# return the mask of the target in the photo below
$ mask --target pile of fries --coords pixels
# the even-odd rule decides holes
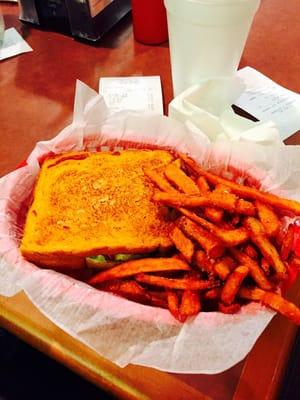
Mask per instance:
[[[180,154],[178,158],[166,167],[164,174],[159,174],[152,169],[144,172],[157,188],[153,196],[153,201],[174,209],[176,214],[170,235],[176,251],[167,257],[153,257],[128,261],[110,269],[99,272],[90,279],[89,283],[96,287],[144,304],[167,308],[176,319],[182,322],[202,311],[219,311],[225,313],[238,313],[242,305],[250,301],[256,301],[284,315],[300,326],[300,308],[281,297],[281,286],[289,279],[291,272],[300,268],[300,258],[293,253],[294,231],[294,223],[284,226],[282,216],[286,214],[294,216],[300,216],[300,203],[261,191],[255,188],[226,179],[205,170],[193,160],[185,155]]]

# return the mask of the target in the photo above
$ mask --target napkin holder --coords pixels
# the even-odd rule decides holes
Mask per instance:
[[[76,38],[86,40],[92,42],[96,42],[122,18],[131,10],[131,0],[34,0],[20,0],[20,19],[21,21],[33,24],[47,30],[56,31],[71,35]]]

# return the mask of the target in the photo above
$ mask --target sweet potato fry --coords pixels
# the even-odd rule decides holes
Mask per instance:
[[[221,292],[221,288],[213,288],[203,293],[203,298],[207,300],[214,300],[219,298]]]
[[[237,198],[233,195],[228,195],[224,196],[218,193],[217,194],[209,193],[202,195],[189,195],[181,193],[172,193],[156,192],[153,196],[153,201],[161,203],[167,205],[177,207],[204,207],[208,206],[219,207],[227,210],[234,211]]]
[[[249,272],[249,268],[245,266],[241,265],[236,268],[228,277],[223,287],[221,294],[221,300],[225,305],[229,305],[233,303],[235,299],[235,297],[239,290],[242,284],[242,283],[248,274]]]
[[[177,158],[173,161],[172,162],[177,168],[181,169],[183,165],[182,160],[179,158]]]
[[[230,222],[226,221],[222,221],[220,225],[218,226],[221,228],[225,230],[231,231],[229,230],[235,229]]]
[[[188,262],[191,262],[194,252],[194,245],[192,241],[176,226],[175,225],[170,235],[170,237],[175,246],[181,253]]]
[[[215,263],[213,268],[214,272],[221,280],[225,281],[226,279],[230,274],[232,270],[236,267],[236,263],[231,257],[227,256],[220,258],[216,263]]]
[[[224,256],[219,260],[221,260],[228,266],[231,271],[237,267],[238,265],[237,261],[235,259],[228,255]]]
[[[201,167],[192,159],[184,154],[180,154],[180,157],[192,171],[196,174],[204,176],[208,181],[216,185],[218,184],[222,184],[228,187],[231,191],[237,195],[246,199],[260,200],[262,202],[273,206],[276,208],[284,210],[288,210],[292,212],[296,215],[300,215],[300,203],[294,200],[287,199],[281,198],[273,194],[261,191],[255,188],[250,187],[239,184],[224,178],[218,176],[212,173],[207,171]]]
[[[159,189],[165,192],[173,192],[177,193],[177,191],[168,181],[165,177],[158,173],[154,170],[145,168],[144,171],[145,175],[155,184],[156,184]]]
[[[256,214],[255,207],[252,203],[243,199],[238,199],[236,203],[236,210],[235,208],[236,213],[241,214],[252,216],[253,216]]]
[[[248,267],[249,269],[249,274],[254,280],[260,288],[267,290],[273,289],[273,285],[269,281],[255,260],[251,259],[248,255],[234,248],[231,248],[230,251],[233,256],[239,263]]]
[[[134,280],[130,281],[125,281],[119,280],[117,281],[105,282],[101,288],[102,290],[107,291],[126,298],[130,300],[145,304],[150,304],[150,296],[148,292]]]
[[[292,250],[294,239],[294,226],[293,224],[289,224],[289,225],[286,232],[283,237],[280,252],[280,256],[283,261],[287,260]]]
[[[205,216],[210,220],[215,223],[219,223],[221,222],[223,218],[224,212],[223,210],[215,208],[206,208],[204,212]],[[213,191],[213,192],[218,193],[229,193],[230,191],[225,186],[221,185],[217,185]],[[199,179],[201,178],[205,179],[203,176],[201,177],[197,178]]]
[[[238,294],[239,297],[246,299],[255,301],[259,301],[266,306],[278,312],[286,317],[291,320],[298,325],[300,325],[300,309],[294,304],[283,298],[278,294],[269,291],[265,291],[257,288],[249,289],[245,288],[241,288]]]
[[[241,214],[248,215],[255,215],[255,208],[252,203],[246,202],[245,200],[239,199],[233,194],[229,193],[220,193],[216,192],[208,193],[204,195],[191,195],[180,193],[175,193],[155,192],[152,198],[153,201],[170,206],[177,207],[207,207],[205,206],[221,208],[230,212],[237,212]]]
[[[165,174],[168,180],[184,193],[189,194],[199,194],[200,192],[198,187],[194,181],[187,175],[186,175],[184,171],[179,168],[176,163],[172,162],[168,164],[165,170]]]
[[[180,212],[187,217],[197,223],[210,232],[223,242],[225,246],[235,246],[240,244],[248,240],[249,235],[246,229],[244,227],[227,230],[219,227],[201,217],[198,216],[194,213],[190,211],[183,208],[179,208]]]
[[[222,220],[224,212],[220,209],[212,207],[206,207],[204,210],[204,214],[207,219],[215,223],[220,223]]]
[[[211,259],[209,258],[205,252],[201,250],[197,250],[195,253],[194,259],[197,267],[201,270],[206,272],[209,274],[213,272],[213,263]]]
[[[185,234],[199,243],[200,245],[205,251],[209,257],[215,258],[220,256],[223,254],[224,248],[220,241],[209,232],[208,232],[194,222],[189,219],[185,217],[180,217],[177,221],[178,226],[182,229]]]
[[[238,303],[233,303],[229,305],[224,304],[220,302],[218,305],[218,307],[219,311],[225,314],[235,314],[239,312],[241,308],[241,305]]]
[[[250,234],[255,235],[262,236],[266,236],[266,233],[264,228],[260,221],[256,218],[250,217],[244,219],[244,224],[246,228],[250,233]]]
[[[204,215],[211,221],[218,223],[222,220],[223,214],[223,210],[211,207],[207,207],[204,211]],[[197,184],[200,190],[201,195],[202,194],[208,193],[210,192],[210,188],[205,178],[206,177],[200,176],[197,180]]]
[[[238,293],[238,296],[244,299],[255,301],[260,301],[263,297],[266,292],[263,290],[259,288],[255,287],[251,288],[241,287]]]
[[[256,250],[252,245],[248,243],[244,248],[243,251],[244,249],[244,251],[250,258],[257,259],[258,255],[257,251]]]
[[[199,189],[200,189],[200,193],[205,193],[210,192],[210,188],[208,183],[204,176],[199,176],[197,180],[196,179],[196,183]]]
[[[176,259],[183,260],[181,261],[186,261],[182,254],[181,253],[177,253],[171,256],[173,257],[170,258]]]
[[[220,223],[222,220],[224,213],[220,208],[208,207],[207,206],[204,210],[204,214],[206,218],[215,223]]]
[[[165,292],[152,291],[148,291],[149,297],[149,305],[162,308],[168,308],[168,306],[166,294]]]
[[[221,193],[230,193],[230,189],[229,187],[225,185],[220,183],[221,184],[216,184],[215,187],[214,191]]]
[[[182,296],[181,303],[179,310],[179,314],[184,318],[191,316],[197,315],[200,311],[201,309],[201,305],[199,293],[196,291],[187,289],[183,292]]]
[[[280,295],[270,292],[265,292],[264,296],[262,298],[261,302],[266,306],[278,312],[286,317],[290,320],[294,322],[295,324],[300,325],[300,309],[294,304],[281,297]]]
[[[175,318],[181,322],[184,322],[186,319],[187,318],[179,314],[179,298],[177,294],[174,290],[167,289],[166,291],[167,297],[168,308],[170,312]]]
[[[263,226],[265,231],[268,236],[275,236],[278,232],[280,227],[280,223],[279,219],[276,214],[271,207],[266,204],[261,202],[257,200],[256,199],[255,204],[258,214],[259,219]]]
[[[181,260],[172,258],[144,258],[125,262],[119,265],[108,270],[105,270],[97,274],[91,278],[88,282],[89,284],[94,285],[110,280],[132,276],[139,273],[144,272],[176,271],[174,270],[178,270],[189,271],[190,269],[189,265],[185,262]]]
[[[269,275],[271,271],[271,267],[269,262],[263,257],[261,261],[261,267],[263,271],[264,271],[267,276]]]
[[[221,280],[225,281],[227,277],[228,277],[230,273],[230,269],[229,268],[226,264],[221,261],[219,262],[217,262],[214,266],[214,274],[218,276]]]
[[[280,279],[284,279],[287,277],[287,273],[286,268],[284,264],[280,258],[278,252],[274,246],[269,240],[265,233],[263,226],[260,221],[255,218],[251,217],[247,217],[244,221],[244,225],[251,235],[251,239],[257,246],[261,251],[263,255],[275,270],[277,275]]]
[[[141,274],[136,275],[135,279],[139,282],[155,286],[163,287],[167,289],[173,289],[184,290],[188,289],[193,290],[206,290],[218,286],[220,282],[209,280],[199,280],[187,278],[178,279],[162,277],[160,276],[141,273]]]

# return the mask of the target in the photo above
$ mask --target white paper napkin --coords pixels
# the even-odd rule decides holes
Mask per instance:
[[[169,106],[169,116],[186,123],[187,121],[206,134],[210,141],[214,142],[219,135],[224,135],[231,140],[237,140],[241,139],[263,143],[277,142],[279,140],[283,140],[300,129],[300,96],[282,87],[252,68],[247,67],[239,71],[233,78],[218,78],[205,81],[188,89],[172,100]],[[247,119],[236,114],[232,109],[232,105],[236,105],[257,118],[257,122]]]
[[[2,45],[0,47],[0,60],[5,60],[3,59],[9,58],[22,53],[33,51],[33,50],[17,31],[13,28],[10,28],[6,30],[5,29],[4,33]]]

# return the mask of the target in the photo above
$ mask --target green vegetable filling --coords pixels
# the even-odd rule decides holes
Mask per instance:
[[[109,256],[99,255],[87,257],[87,259],[90,259],[96,262],[103,263],[111,261],[117,261],[119,262],[131,260],[140,257],[139,255],[133,254],[124,254],[120,253],[113,256]]]

